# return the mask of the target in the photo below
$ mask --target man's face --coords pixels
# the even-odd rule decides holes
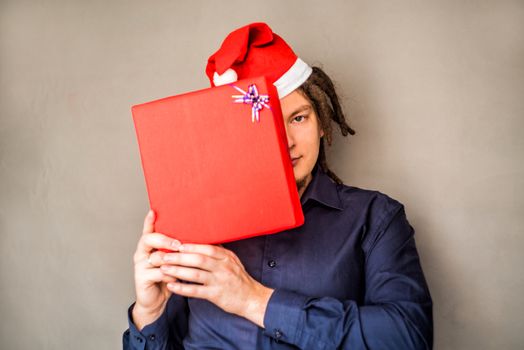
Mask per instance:
[[[292,161],[295,179],[300,196],[302,194],[312,178],[312,171],[318,157],[321,138],[324,134],[320,127],[318,119],[313,107],[309,101],[299,92],[296,90],[280,100],[288,142],[288,150]]]

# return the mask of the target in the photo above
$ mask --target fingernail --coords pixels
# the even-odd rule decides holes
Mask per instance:
[[[152,218],[153,214],[153,211],[150,209],[148,213],[148,218]]]
[[[178,240],[173,240],[171,243],[171,247],[173,247],[175,249],[179,248],[181,244]]]

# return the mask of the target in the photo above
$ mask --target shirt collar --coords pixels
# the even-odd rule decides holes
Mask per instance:
[[[335,209],[342,210],[343,208],[338,192],[338,185],[316,164],[312,172],[313,178],[301,198],[301,203],[303,207],[310,201],[315,201],[331,208]]]

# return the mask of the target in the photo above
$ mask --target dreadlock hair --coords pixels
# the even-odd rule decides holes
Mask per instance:
[[[325,141],[329,147],[332,143],[333,127],[333,122],[338,125],[343,136],[353,135],[356,133],[346,122],[333,82],[325,72],[320,67],[312,67],[313,72],[310,76],[297,90],[310,101],[319,120],[321,128],[324,132],[324,136],[321,140],[317,165],[331,178],[338,184],[343,184],[343,181],[332,171],[328,167],[325,150]]]

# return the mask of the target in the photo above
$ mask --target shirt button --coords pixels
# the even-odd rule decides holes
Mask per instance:
[[[274,335],[277,340],[281,338],[283,335],[283,333],[278,329],[276,329],[274,333]]]
[[[276,261],[272,260],[270,260],[269,262],[268,260],[268,265],[270,268],[274,268],[276,265]]]
[[[149,336],[149,340],[151,341],[155,341],[156,338],[154,334],[153,334]]]
[[[143,339],[140,337],[137,336],[135,337],[138,342],[141,343],[143,342]]]

